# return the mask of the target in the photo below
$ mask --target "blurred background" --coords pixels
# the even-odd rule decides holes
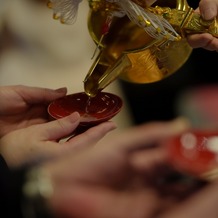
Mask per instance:
[[[14,85],[19,84],[31,86],[47,87],[56,89],[60,87],[67,86],[69,94],[83,91],[83,81],[93,61],[91,58],[95,49],[94,43],[89,35],[87,26],[88,2],[84,1],[80,4],[76,22],[72,25],[66,25],[62,24],[58,21],[52,19],[52,10],[46,7],[46,1],[42,0],[0,0],[0,85]],[[203,49],[194,49],[189,59],[176,73],[160,82],[140,85],[117,80],[104,90],[118,95],[124,100],[124,106],[121,112],[113,119],[118,125],[117,131],[122,130],[132,125],[138,124],[155,120],[169,120],[181,115],[189,116],[191,120],[200,106],[197,102],[194,110],[189,110],[192,99],[187,100],[184,96],[191,96],[193,88],[200,88],[206,85],[211,85],[216,87],[218,83],[218,76],[217,63],[218,53],[207,51]],[[195,9],[198,5],[199,1],[195,0],[189,0],[189,5]],[[214,89],[214,93],[212,102],[218,102],[218,89]],[[209,113],[211,109],[206,109],[208,110],[199,112],[199,120],[203,113]],[[203,125],[201,122],[197,125]]]

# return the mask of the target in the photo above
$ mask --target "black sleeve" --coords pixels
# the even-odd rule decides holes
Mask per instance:
[[[1,155],[0,156],[0,205],[1,211],[0,209],[1,217],[4,218],[22,218],[21,204],[22,194],[22,188],[24,181],[26,170],[25,168],[17,169],[11,170],[13,169],[9,169],[5,161]]]

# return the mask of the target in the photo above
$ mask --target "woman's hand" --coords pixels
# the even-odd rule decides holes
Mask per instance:
[[[16,86],[4,86],[0,87],[0,97],[1,101],[0,114],[0,137],[14,130],[27,127],[34,124],[38,124],[43,123],[48,121],[47,107],[50,102],[58,98],[65,96],[67,92],[67,88],[63,88],[55,90],[45,88],[31,87],[18,85]]]
[[[71,138],[67,141],[63,140],[61,142],[57,142],[61,139],[70,135],[77,127],[80,121],[80,115],[76,112],[67,117],[57,120],[45,123],[37,124],[24,128],[13,131],[3,136],[0,140],[0,152],[4,158],[9,167],[16,167],[30,162],[39,161],[39,160],[57,156],[62,154],[73,148],[75,150],[83,148],[83,147],[92,146],[110,131],[116,128],[116,125],[112,122],[106,122],[91,128],[85,132],[75,136]]]

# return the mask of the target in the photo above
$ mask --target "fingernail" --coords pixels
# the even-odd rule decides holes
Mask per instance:
[[[65,87],[61,87],[63,88],[59,88],[55,90],[56,92],[61,93],[66,93],[67,92],[67,88]]]
[[[101,124],[106,125],[108,125],[109,126],[111,130],[113,130],[117,128],[117,124],[115,122],[111,121],[107,121]]]
[[[80,118],[80,114],[78,112],[74,112],[70,115],[71,117],[71,122],[75,122],[79,120]]]

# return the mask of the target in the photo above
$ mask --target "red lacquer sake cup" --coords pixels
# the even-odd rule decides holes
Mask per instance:
[[[52,102],[48,107],[48,113],[52,119],[58,119],[67,116],[76,111],[80,114],[81,120],[78,128],[83,129],[84,130],[108,120],[112,119],[114,116],[120,112],[123,105],[122,99],[118,96],[114,94],[105,92],[99,92],[96,96],[92,98],[88,96],[85,92],[80,92],[78,93],[74,93],[58,99]]]
[[[202,178],[207,180],[211,180],[214,178],[218,177],[218,131],[190,130],[180,135],[176,136],[164,141],[163,145],[167,148],[169,159],[170,164],[179,171],[190,175],[195,177]]]

